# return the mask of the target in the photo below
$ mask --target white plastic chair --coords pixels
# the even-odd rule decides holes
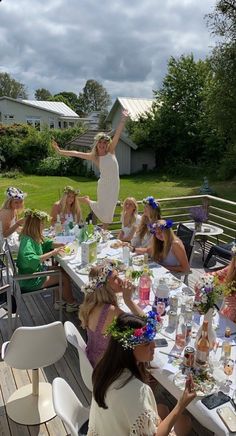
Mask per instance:
[[[62,322],[57,321],[48,325],[29,327],[20,327],[14,332],[10,341],[2,344],[2,359],[10,366],[17,369],[28,370],[32,369],[32,383],[24,386],[18,389],[11,395],[6,404],[6,410],[9,417],[14,421],[21,424],[30,425],[36,425],[52,419],[55,415],[52,399],[52,387],[50,383],[39,383],[39,369],[53,364],[63,356],[67,347],[67,342]]]
[[[64,322],[64,326],[66,337],[69,343],[71,343],[77,350],[79,355],[80,367],[80,372],[83,380],[87,388],[92,392],[93,389],[92,384],[92,376],[93,368],[86,354],[86,344],[84,340],[78,330],[74,325],[74,324],[69,321]]]
[[[59,416],[69,429],[72,436],[81,436],[87,434],[87,429],[83,430],[82,428],[87,427],[86,424],[88,420],[89,416],[89,408],[84,407],[69,385],[64,379],[58,377],[53,380],[52,387],[53,402],[55,411],[58,417]]]
[[[38,293],[48,292],[51,290],[58,290],[59,297],[59,301],[62,301],[62,275],[60,269],[50,270],[38,272],[31,274],[18,275],[17,267],[16,267],[9,245],[6,239],[3,248],[4,252],[7,262],[8,275],[12,283],[13,293],[16,299],[17,309],[15,319],[15,324],[14,328],[16,328],[18,320],[20,316],[21,310],[21,306],[22,294],[26,297],[30,295],[34,295]],[[58,284],[48,287],[43,287],[37,290],[31,291],[33,292],[22,293],[20,287],[19,282],[20,280],[29,279],[40,277],[54,276],[58,276]],[[59,316],[60,322],[62,319],[62,304],[59,311]]]

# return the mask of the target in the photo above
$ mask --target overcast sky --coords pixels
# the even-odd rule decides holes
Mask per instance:
[[[217,0],[2,0],[0,4],[0,71],[8,73],[27,86],[29,98],[33,98],[35,89],[43,87],[49,89],[53,94],[63,91],[72,91],[79,94],[88,79],[94,79],[102,83],[114,100],[118,96],[152,98],[152,91],[159,87],[167,70],[167,63],[170,56],[178,57],[182,54],[194,53],[195,59],[204,59],[209,53],[214,45],[214,40],[206,26],[204,15],[212,11]]]

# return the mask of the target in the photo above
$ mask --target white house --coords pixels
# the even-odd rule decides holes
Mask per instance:
[[[15,99],[8,97],[0,97],[0,123],[10,125],[15,123],[22,124],[20,123],[31,125],[39,130],[43,128],[43,126],[47,126],[52,129],[57,128],[63,128],[73,127],[77,122],[81,120],[79,116],[63,102],[40,101],[34,100],[25,100]]]
[[[139,148],[128,136],[127,132],[125,130],[121,136],[116,149],[116,155],[119,163],[120,175],[128,175],[140,171],[144,171],[154,169],[155,165],[155,155],[153,150],[149,149]],[[108,115],[106,120],[111,126],[111,131],[105,133],[113,135],[118,124],[123,110],[125,109],[129,111],[130,117],[134,121],[138,119],[138,117],[150,111],[152,107],[153,100],[149,99],[129,98],[117,98]],[[83,151],[89,151],[93,145],[95,136],[98,131],[90,129],[88,131],[71,141],[68,147],[72,149],[74,148]],[[95,174],[98,174],[98,170],[92,165]],[[91,167],[91,163],[86,160],[88,167]]]

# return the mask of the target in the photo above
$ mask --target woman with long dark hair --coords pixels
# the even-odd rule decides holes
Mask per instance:
[[[191,377],[187,380],[185,390],[172,411],[161,421],[158,415],[156,402],[151,389],[147,384],[148,376],[145,363],[153,360],[155,344],[153,340],[156,334],[157,324],[155,312],[149,312],[145,318],[130,314],[121,314],[113,321],[107,330],[111,337],[108,347],[103,357],[94,369],[93,376],[93,397],[90,411],[88,436],[129,436],[133,435],[140,436],[164,436],[177,434],[182,436],[186,436],[191,429],[191,421],[186,417],[181,415],[187,405],[194,399],[196,395]],[[181,422],[176,433],[171,430],[181,417]]]

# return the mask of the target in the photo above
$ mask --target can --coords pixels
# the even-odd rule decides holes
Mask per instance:
[[[188,308],[186,308],[185,311],[185,316],[186,322],[192,322],[193,314],[193,313],[192,309]]]
[[[188,367],[194,367],[195,353],[195,349],[192,347],[189,346],[185,348],[184,353],[184,365]]]
[[[177,311],[178,305],[178,297],[176,296],[171,296],[170,299],[170,310],[173,311]]]
[[[170,310],[168,314],[169,318],[168,326],[171,328],[174,328],[172,329],[176,328],[177,322],[177,312],[176,312],[172,310]]]

